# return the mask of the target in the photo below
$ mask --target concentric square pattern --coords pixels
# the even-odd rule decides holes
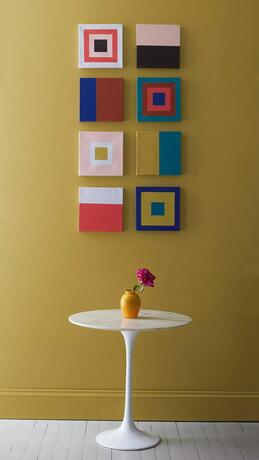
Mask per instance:
[[[123,176],[123,132],[102,132],[96,131],[92,132],[88,131],[79,132],[79,176]]]
[[[79,68],[123,68],[122,47],[122,24],[81,24],[78,26],[79,38]]]
[[[180,78],[138,78],[137,83],[137,104],[138,108],[137,117],[138,121],[178,121],[181,119],[180,96]]]
[[[180,230],[180,187],[136,187],[136,229],[140,231],[169,231]]]

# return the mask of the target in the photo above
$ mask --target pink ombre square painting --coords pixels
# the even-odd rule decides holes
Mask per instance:
[[[102,132],[96,131],[92,132],[88,131],[79,132],[79,176],[123,176],[123,132]]]

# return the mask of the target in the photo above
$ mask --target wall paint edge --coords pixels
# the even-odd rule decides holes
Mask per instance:
[[[178,421],[182,420],[203,421],[259,421],[259,392],[203,391],[145,390],[135,390],[133,394],[133,400],[134,416],[136,420],[163,420],[168,421],[173,420]],[[117,420],[123,417],[124,390],[83,390],[61,389],[0,389],[0,418],[36,419],[68,419],[101,420]],[[98,404],[95,403],[98,398]]]

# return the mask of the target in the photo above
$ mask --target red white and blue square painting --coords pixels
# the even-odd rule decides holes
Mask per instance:
[[[136,230],[141,231],[175,231],[180,230],[180,187],[136,187]]]
[[[79,68],[123,68],[122,28],[122,24],[81,24],[78,26],[79,42]]]
[[[137,120],[140,121],[154,122],[169,121],[181,121],[181,95],[180,91],[181,81],[179,77],[173,78],[147,78],[141,77],[137,79]]]

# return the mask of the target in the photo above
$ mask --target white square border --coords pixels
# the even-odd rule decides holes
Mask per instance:
[[[113,161],[112,144],[113,143],[99,142],[90,142],[89,147],[89,158],[91,165],[95,166],[99,165],[104,166],[111,166]],[[95,149],[96,147],[107,148],[108,152],[108,156],[107,160],[96,160],[95,157]]]
[[[81,177],[100,177],[104,176],[111,177],[116,177],[123,176],[124,174],[123,160],[124,156],[124,131],[79,131],[79,140],[78,163],[79,168],[78,171],[78,175]],[[104,169],[108,172],[93,171],[97,168],[90,164],[90,143],[99,143],[112,144],[113,160],[113,164],[106,168],[104,165]],[[116,171],[108,171],[116,164]],[[100,134],[102,136],[99,138],[95,137]]]
[[[78,24],[78,35],[79,57],[79,68],[123,68],[123,24]],[[118,58],[116,62],[87,62],[89,63],[84,62],[84,30],[88,30],[103,29],[116,29],[118,36]]]

